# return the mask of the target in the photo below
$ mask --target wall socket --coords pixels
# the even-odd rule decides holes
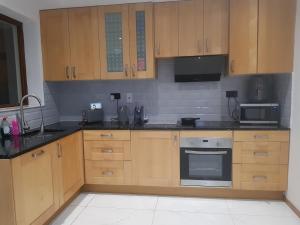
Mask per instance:
[[[131,93],[127,93],[126,96],[126,102],[130,104],[133,103],[133,94]]]
[[[121,94],[119,93],[111,93],[110,96],[111,101],[117,100],[121,99]]]

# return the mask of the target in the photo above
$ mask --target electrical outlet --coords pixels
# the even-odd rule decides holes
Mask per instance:
[[[110,96],[111,101],[117,100],[121,99],[121,94],[119,93],[111,93]]]
[[[234,90],[235,91],[226,91],[226,97],[229,98],[237,98],[238,96],[238,91]]]
[[[133,103],[133,94],[131,93],[127,93],[126,99],[127,97],[127,103]]]

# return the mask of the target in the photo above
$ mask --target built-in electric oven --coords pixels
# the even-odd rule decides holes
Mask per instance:
[[[278,125],[280,120],[280,105],[277,103],[266,104],[264,103],[254,103],[249,104],[241,104],[240,107],[240,123],[243,124],[269,124]]]
[[[221,187],[228,187],[232,186],[232,138],[181,138],[180,147],[180,168],[181,186],[198,186]]]

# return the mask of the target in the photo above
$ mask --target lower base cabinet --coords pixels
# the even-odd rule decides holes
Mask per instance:
[[[250,190],[273,191],[287,191],[287,187],[288,165],[264,165],[242,164],[233,164],[233,188],[243,190]]]
[[[59,195],[58,163],[56,153],[57,145],[54,143],[38,149],[34,151],[16,158],[11,161],[12,171],[12,176],[14,199],[16,222],[17,225],[42,224],[59,208]]]
[[[179,132],[165,131],[136,131],[131,133],[131,146],[133,165],[133,185],[147,186],[170,187],[174,187],[179,186],[179,168],[180,170],[179,161]]]
[[[0,192],[0,225],[42,225],[55,214],[57,210],[79,190],[84,183],[83,170],[83,155],[82,136],[81,131],[57,141],[10,160],[0,160],[0,175],[1,179]]]

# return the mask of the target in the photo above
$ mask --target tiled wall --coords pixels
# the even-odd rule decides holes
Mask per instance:
[[[242,103],[246,101],[246,88],[249,77],[242,77],[234,78],[226,76],[222,78],[220,82],[186,83],[174,83],[173,60],[160,60],[158,63],[158,79],[154,80],[126,81],[80,81],[56,83],[48,83],[49,88],[54,95],[54,98],[58,108],[61,120],[80,120],[82,110],[87,109],[90,102],[102,102],[107,119],[116,114],[116,103],[110,101],[109,93],[120,92],[122,96],[120,104],[126,103],[126,93],[132,93],[133,97],[134,103],[128,105],[131,111],[136,103],[144,105],[151,123],[175,123],[181,117],[199,117],[203,120],[217,121],[222,120],[230,120],[227,111],[227,100],[224,94],[226,90],[239,90],[239,99]],[[289,125],[290,111],[290,97],[291,76],[278,76],[273,77],[281,85],[276,85],[278,99],[283,102],[283,119],[284,125]]]
[[[55,101],[54,100],[52,96],[53,96],[49,89],[47,84],[45,82],[44,84],[45,108],[44,106],[43,108],[43,112],[45,120],[46,125],[55,123],[59,121],[59,116]],[[26,109],[25,112],[25,118],[31,128],[36,128],[40,126],[41,120],[41,116],[39,108],[34,108],[30,109]],[[5,116],[14,115],[20,112],[17,110],[13,111],[0,112],[0,117]]]

